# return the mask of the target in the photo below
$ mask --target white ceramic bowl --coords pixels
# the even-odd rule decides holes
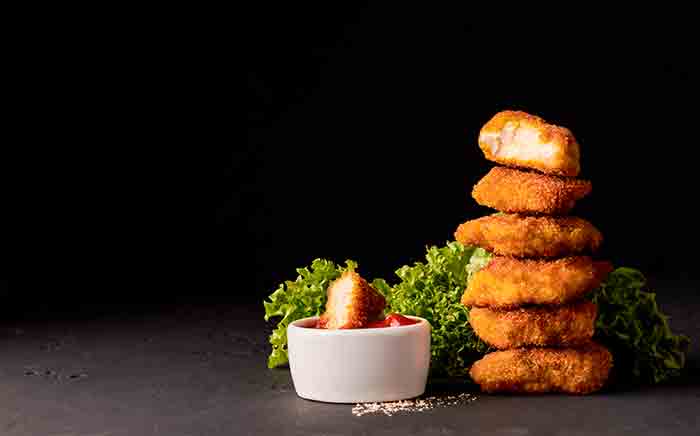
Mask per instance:
[[[318,317],[305,318],[290,323],[287,330],[289,363],[295,390],[300,397],[312,400],[337,403],[351,403],[393,401],[417,397],[425,392],[430,360],[430,324],[423,318],[408,316],[420,322],[416,324],[395,327],[360,329],[327,330],[313,328]]]

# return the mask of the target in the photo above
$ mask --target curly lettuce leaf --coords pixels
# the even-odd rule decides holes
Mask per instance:
[[[646,279],[640,271],[630,268],[621,267],[614,270],[600,287],[592,292],[588,297],[599,306],[595,329],[595,339],[608,347],[612,352],[616,368],[623,368],[618,373],[621,378],[633,381],[637,380],[650,383],[659,383],[678,374],[685,364],[685,355],[690,341],[686,336],[672,334],[666,317],[660,310],[656,302],[654,293],[645,291]]]
[[[468,322],[470,309],[459,303],[470,273],[481,265],[489,255],[485,251],[471,247],[466,247],[456,242],[452,242],[443,247],[428,247],[425,263],[417,262],[410,266],[403,266],[395,272],[401,282],[392,287],[382,280],[376,280],[372,283],[386,296],[388,311],[423,317],[431,323],[431,376],[466,376],[471,363],[483,356],[489,347],[477,337]]]
[[[287,281],[283,283],[268,297],[269,301],[264,301],[265,315],[266,322],[272,317],[283,317],[278,322],[269,339],[272,346],[272,351],[268,358],[268,368],[274,368],[288,363],[287,340],[287,325],[296,320],[321,314],[325,307],[327,286],[347,270],[354,270],[358,267],[356,262],[347,259],[344,268],[331,261],[323,259],[315,259],[310,266],[296,269],[298,276],[295,281]]]
[[[469,281],[474,273],[483,268],[491,261],[493,255],[484,249],[479,247],[474,249],[473,253],[470,258],[466,268],[467,270],[467,282]]]

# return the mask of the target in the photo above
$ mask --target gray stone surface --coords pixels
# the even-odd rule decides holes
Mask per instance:
[[[669,384],[606,392],[589,396],[522,396],[480,395],[473,403],[390,417],[376,415],[352,416],[352,405],[335,405],[307,401],[296,397],[288,369],[270,370],[266,369],[267,335],[271,327],[263,322],[261,305],[172,306],[144,311],[140,314],[113,314],[95,319],[64,321],[19,321],[0,323],[0,436],[15,436],[266,435],[463,435],[468,434],[517,435],[697,435],[700,428],[700,356],[698,352],[700,298],[694,285],[669,282],[657,285],[661,307],[672,316],[671,326],[693,338],[686,375]],[[434,393],[444,390],[459,391],[459,386],[437,385],[429,387]]]

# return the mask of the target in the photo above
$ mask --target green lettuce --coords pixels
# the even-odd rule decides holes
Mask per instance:
[[[595,339],[609,348],[613,354],[615,367],[623,371],[617,371],[618,378],[632,381],[639,380],[650,383],[659,383],[678,374],[685,364],[685,354],[689,345],[689,340],[686,336],[672,334],[667,318],[660,310],[655,299],[655,294],[646,290],[646,279],[640,271],[630,268],[621,267],[614,270],[600,287],[592,292],[588,297],[599,306],[595,329]]]
[[[387,297],[387,311],[419,316],[428,320],[431,325],[431,376],[466,376],[471,363],[483,356],[490,347],[478,338],[469,324],[469,309],[460,303],[467,279],[473,270],[483,263],[486,252],[474,247],[465,247],[457,242],[452,242],[441,248],[433,247],[428,248],[425,263],[417,262],[411,266],[403,266],[395,272],[401,281],[392,287],[382,280],[376,280],[372,283]]]

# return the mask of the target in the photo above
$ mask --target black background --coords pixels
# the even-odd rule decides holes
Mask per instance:
[[[332,11],[322,20],[308,11],[285,11],[278,20],[258,20],[248,36],[248,140],[223,149],[217,189],[220,194],[216,215],[220,255],[216,278],[235,292],[239,276],[234,273],[238,255],[250,275],[246,292],[262,295],[316,257],[359,260],[361,272],[369,276],[390,276],[395,267],[421,259],[426,245],[446,243],[460,222],[489,213],[470,198],[471,187],[493,166],[482,157],[476,141],[480,127],[495,113],[504,109],[522,109],[573,130],[582,147],[582,176],[593,181],[593,193],[577,205],[575,213],[592,221],[606,236],[601,254],[619,265],[634,266],[653,276],[685,277],[693,274],[698,236],[694,208],[696,156],[693,134],[697,81],[692,42],[695,31],[683,20],[684,10],[624,19],[604,14],[588,19],[573,10],[558,18],[535,21],[498,20],[498,11],[448,10],[421,7],[371,8]]]
[[[260,20],[248,36],[248,139],[245,145],[234,142],[223,148],[216,187],[220,195],[216,213],[219,256],[218,280],[235,291],[238,277],[234,272],[238,257],[253,276],[243,280],[254,285],[246,292],[265,295],[280,280],[295,277],[294,269],[318,257],[359,260],[361,272],[370,276],[389,276],[396,267],[422,258],[425,246],[449,241],[458,223],[489,213],[470,198],[471,186],[493,166],[481,156],[476,141],[480,127],[495,113],[506,108],[525,110],[572,129],[582,146],[582,177],[592,180],[594,193],[579,203],[575,213],[592,221],[605,235],[603,255],[618,264],[637,267],[654,276],[691,276],[698,236],[693,206],[696,186],[693,131],[697,80],[691,38],[696,32],[684,23],[682,11],[640,19],[597,16],[589,20],[570,12],[561,18],[530,22],[493,21],[498,12],[456,11],[406,7],[374,8],[330,12],[324,20],[297,10],[276,20]]]
[[[43,64],[25,72],[38,96],[24,103],[45,115],[46,126],[31,125],[26,128],[30,167],[16,183],[38,185],[23,198],[31,210],[23,220],[29,225],[21,236],[22,257],[33,261],[24,275],[4,286],[4,292],[34,304],[94,302],[189,301],[208,298],[257,302],[315,258],[358,260],[363,276],[391,278],[396,267],[423,259],[426,245],[447,243],[459,223],[490,213],[470,198],[471,187],[492,167],[477,148],[478,129],[500,109],[521,109],[573,130],[582,147],[582,176],[593,181],[593,193],[579,203],[574,213],[592,221],[606,236],[600,256],[657,277],[682,278],[694,276],[697,249],[695,108],[697,103],[696,28],[689,10],[635,10],[635,15],[573,9],[537,19],[503,8],[415,6],[260,6],[238,13],[242,23],[234,25],[224,16],[187,22],[163,19],[140,35],[132,28],[91,39],[91,32],[66,31],[68,42],[45,37],[31,55]],[[244,99],[235,86],[245,73],[248,83]],[[247,138],[240,130],[241,119],[246,121]]]

